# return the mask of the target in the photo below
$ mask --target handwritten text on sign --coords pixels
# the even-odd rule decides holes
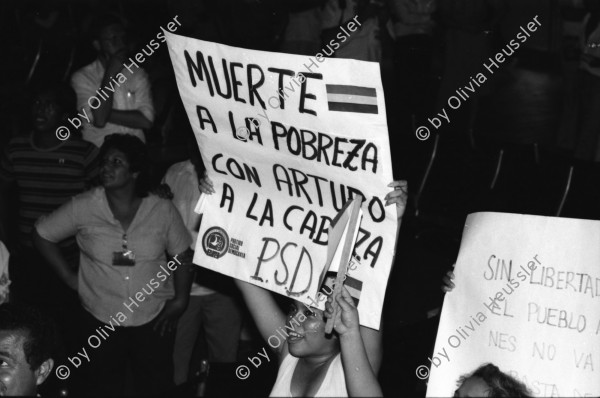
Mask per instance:
[[[306,57],[240,49],[169,34],[167,38],[180,93],[217,194],[202,198],[200,206],[204,215],[197,245],[195,263],[303,301],[316,296],[318,280],[326,260],[328,225],[346,201],[359,194],[365,198],[361,208],[365,214],[355,246],[356,254],[361,257],[362,268],[355,271],[356,278],[363,283],[359,307],[362,325],[378,328],[394,247],[396,220],[395,209],[384,206],[384,197],[390,189],[386,185],[392,181],[390,155],[382,88],[377,64],[347,60],[328,60],[310,72],[301,73]]]
[[[430,358],[431,372],[427,396],[451,396],[456,386],[456,382],[461,375],[470,373],[483,364],[490,362],[527,385],[535,396],[600,396],[600,244],[600,222],[594,221],[495,213],[475,213],[467,218],[455,271],[456,289],[446,295],[434,352]]]

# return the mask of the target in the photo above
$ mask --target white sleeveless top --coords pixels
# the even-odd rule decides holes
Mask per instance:
[[[341,358],[341,354],[338,354],[330,364],[324,379],[315,396],[316,397],[348,397],[348,393],[346,387],[344,372]],[[279,368],[277,378],[274,386],[269,397],[292,397],[291,390],[291,383],[293,374],[299,359],[289,354],[283,360]]]

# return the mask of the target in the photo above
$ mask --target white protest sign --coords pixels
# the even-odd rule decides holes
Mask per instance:
[[[465,225],[461,246],[455,269],[455,290],[446,294],[435,346],[431,359],[427,396],[452,396],[460,376],[470,373],[483,364],[492,362],[502,371],[525,383],[534,396],[600,396],[600,222],[596,221],[496,213],[477,213],[469,215]]]
[[[165,33],[180,93],[210,178],[214,183],[216,194],[203,197],[199,210],[204,213],[193,262],[210,269],[257,285],[304,302],[316,297],[318,280],[326,263],[328,224],[347,201],[359,193],[366,198],[362,206],[364,215],[354,251],[361,259],[362,266],[352,276],[364,282],[359,307],[361,324],[378,329],[395,243],[396,209],[384,206],[392,176],[384,99],[378,64],[353,60],[323,59],[311,62],[308,57],[241,49]]]

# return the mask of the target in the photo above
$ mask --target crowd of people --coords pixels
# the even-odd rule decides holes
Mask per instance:
[[[594,110],[600,87],[600,3],[585,0],[537,1],[525,6],[516,0],[301,0],[152,1],[152,7],[140,2],[89,2],[52,1],[6,2],[1,7],[7,35],[16,39],[6,50],[15,60],[10,81],[6,81],[0,112],[6,121],[0,140],[0,323],[0,355],[7,368],[0,370],[0,395],[144,395],[218,396],[244,392],[232,375],[246,342],[265,340],[278,328],[298,324],[276,351],[276,374],[267,375],[261,393],[276,396],[379,396],[399,389],[410,394],[423,391],[423,385],[394,386],[393,371],[383,372],[386,343],[382,332],[360,326],[356,305],[346,289],[327,301],[325,312],[293,300],[284,303],[263,289],[194,265],[192,260],[202,216],[193,211],[201,195],[215,193],[179,97],[166,48],[158,46],[134,73],[125,66],[141,44],[165,22],[178,17],[179,34],[240,47],[312,56],[327,47],[327,56],[377,62],[381,65],[387,106],[394,177],[385,205],[397,207],[401,241],[412,222],[424,144],[415,138],[414,127],[441,108],[451,93],[481,69],[482,61],[512,36],[511,27],[540,13],[543,33],[531,40],[513,67],[535,68],[532,59],[543,58],[548,69],[569,47],[557,22],[579,21],[575,44],[577,67],[565,90],[567,99],[552,144],[569,152],[578,162],[597,162],[600,151],[600,120]],[[473,143],[472,128],[477,115],[508,118],[502,112],[489,116],[489,99],[504,82],[501,77],[479,92],[439,134],[460,154]],[[530,396],[527,387],[488,363],[457,380],[456,396]],[[362,28],[339,44],[335,39],[338,27],[357,17]],[[532,114],[528,139],[548,144],[548,138],[539,136],[539,114]],[[406,257],[401,242],[390,285]],[[449,264],[445,264],[429,284],[436,289]],[[325,334],[327,319],[334,318],[334,333]],[[451,272],[444,280],[444,292],[452,290]],[[538,105],[554,117],[549,100]],[[67,139],[56,133],[63,125],[70,132]]]

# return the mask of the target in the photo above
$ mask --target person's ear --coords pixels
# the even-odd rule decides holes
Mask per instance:
[[[134,179],[137,179],[140,173],[141,172],[135,172],[132,174]]]
[[[92,41],[92,44],[94,48],[97,51],[95,52],[100,52],[101,49],[99,40],[96,39]]]
[[[39,368],[35,371],[36,379],[36,383],[38,386],[42,384],[47,378],[50,374],[54,366],[54,362],[52,358],[49,358],[41,364]]]

